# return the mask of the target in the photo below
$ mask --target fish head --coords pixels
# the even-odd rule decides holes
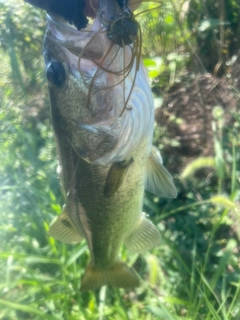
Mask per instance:
[[[101,28],[101,24],[99,19],[95,19],[94,23],[87,29],[80,31],[72,27],[62,19],[58,17],[47,15],[47,29],[44,41],[43,51],[45,66],[46,76],[48,80],[51,105],[52,119],[56,136],[65,136],[79,155],[87,161],[92,162],[101,157],[113,149],[118,139],[121,119],[118,119],[124,103],[123,86],[114,84],[120,83],[123,75],[113,74],[104,70],[115,55],[118,45],[113,45],[106,35],[106,32],[98,32]],[[113,68],[123,62],[119,55],[114,61]],[[110,47],[111,54],[106,54]]]
[[[54,129],[57,134],[65,135],[76,152],[83,158],[89,162],[97,162],[105,165],[130,159],[132,152],[139,146],[147,131],[151,141],[152,137],[153,114],[154,115],[152,96],[146,73],[140,59],[134,58],[134,49],[133,45],[120,46],[109,39],[105,22],[107,16],[104,4],[111,0],[106,0],[92,24],[83,30],[77,30],[60,17],[53,15],[47,15],[47,29],[45,37],[43,50],[46,74],[48,80]]]
[[[80,31],[71,26],[59,16],[47,15],[47,30],[45,35],[43,51],[46,74],[49,85],[59,101],[59,107],[65,100],[65,104],[76,107],[63,108],[62,112],[70,119],[72,111],[74,113],[73,117],[80,123],[91,124],[101,121],[106,121],[120,114],[124,103],[123,98],[123,87],[116,85],[122,82],[124,75],[118,73],[118,71],[123,69],[123,64],[127,64],[127,59],[123,62],[123,54],[119,51],[119,46],[112,43],[107,36],[106,29],[101,23],[100,19],[96,18],[93,23],[85,29]]]

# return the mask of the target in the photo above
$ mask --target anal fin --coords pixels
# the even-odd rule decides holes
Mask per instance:
[[[174,184],[173,179],[169,172],[167,170],[163,165],[162,162],[162,158],[160,152],[156,147],[152,146],[152,150],[147,164],[147,175],[145,185],[145,189],[150,192],[156,195],[161,197],[172,198],[176,198],[177,196],[177,190]]]
[[[88,266],[84,275],[82,279],[81,284],[80,291],[82,292],[97,289],[104,285],[109,285],[114,287],[123,288],[132,288],[137,287],[141,284],[136,274],[133,269],[129,268],[126,264],[120,261],[113,265],[112,267],[105,270],[99,270],[92,266]]]
[[[132,252],[137,253],[141,253],[150,249],[159,244],[160,240],[160,235],[159,231],[155,225],[147,218],[146,217],[145,213],[142,213],[142,215],[137,225],[134,230],[125,240],[125,244],[128,249]]]
[[[49,235],[57,240],[61,241],[65,243],[74,244],[81,242],[82,239],[83,241],[83,236],[79,234],[79,233],[74,227],[68,215],[64,210],[53,223],[50,227],[49,231]]]

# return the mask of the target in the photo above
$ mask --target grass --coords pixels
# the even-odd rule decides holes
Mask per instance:
[[[32,170],[27,169],[30,162],[22,156],[21,169],[16,177],[11,177],[11,183],[2,182],[1,215],[1,233],[3,249],[0,254],[1,276],[0,319],[162,319],[238,319],[240,315],[240,282],[239,275],[238,235],[230,233],[233,223],[231,216],[239,215],[239,208],[234,199],[237,188],[230,188],[235,192],[231,195],[215,194],[220,182],[216,181],[212,196],[197,202],[189,188],[184,205],[182,199],[168,201],[154,198],[149,194],[145,196],[144,207],[161,230],[162,238],[160,246],[142,256],[132,256],[123,248],[121,256],[129,265],[133,265],[141,277],[142,286],[133,291],[103,287],[101,290],[80,294],[79,289],[80,278],[90,257],[85,243],[75,246],[62,244],[47,236],[48,227],[52,217],[60,212],[60,206],[54,192],[50,188],[56,165],[39,160],[39,155],[43,161],[42,152],[38,152],[33,162],[31,157]],[[32,145],[24,144],[20,154],[10,152],[6,154],[12,158],[4,162],[18,164],[19,155],[32,153]],[[45,137],[44,149],[52,145],[52,135]],[[50,167],[53,173],[43,175],[43,162],[50,173]],[[191,178],[194,174],[196,166],[193,162],[193,168],[187,176]],[[40,180],[44,189],[34,191]],[[6,126],[9,115],[6,111],[4,122]],[[29,192],[34,196],[29,207]],[[13,199],[15,213],[12,213],[13,207],[8,203]],[[26,132],[22,127],[24,142]],[[222,174],[218,178],[216,169],[216,179],[222,179]],[[16,147],[13,139],[12,149]],[[235,163],[231,170],[236,170]],[[229,177],[236,176],[229,172]],[[203,160],[203,168],[207,164]],[[46,128],[41,132],[48,132]]]

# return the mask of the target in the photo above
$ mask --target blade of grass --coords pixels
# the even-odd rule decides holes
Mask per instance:
[[[105,300],[106,296],[107,286],[103,286],[100,291],[99,296],[99,308],[98,306],[99,310],[99,320],[103,320],[104,312]]]
[[[211,287],[214,289],[220,277],[223,275],[224,271],[234,249],[237,245],[236,241],[234,239],[230,239],[228,243],[225,251],[218,264],[218,267],[212,278],[211,283]]]
[[[240,281],[237,285],[237,289],[234,296],[231,301],[230,306],[229,304],[227,315],[227,319],[230,319],[230,316],[234,307],[234,306],[236,303],[237,297],[239,300],[240,292]]]
[[[50,316],[45,313],[41,311],[36,308],[22,304],[20,304],[12,302],[6,300],[0,299],[0,305],[6,306],[10,308],[11,309],[13,309],[28,313],[31,313],[40,316],[44,319],[49,320],[54,320],[55,318],[51,316]]]

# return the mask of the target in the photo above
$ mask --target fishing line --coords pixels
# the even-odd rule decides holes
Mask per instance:
[[[142,10],[134,15],[128,7],[123,7],[121,14],[118,14],[113,20],[108,20],[103,17],[104,11],[99,14],[100,19],[103,25],[93,36],[84,48],[79,56],[78,63],[78,69],[81,76],[85,83],[89,88],[87,107],[89,107],[91,95],[96,79],[101,76],[104,72],[124,77],[118,81],[118,82],[112,85],[96,89],[99,90],[104,90],[113,88],[123,82],[124,105],[120,115],[121,117],[125,110],[129,110],[132,108],[126,108],[133,90],[140,64],[142,44],[142,33],[140,25],[135,18],[140,15],[151,11],[160,8],[160,5],[153,8]],[[81,69],[81,60],[86,50],[99,34],[106,32],[109,39],[112,43],[100,61],[92,60],[92,62],[98,67],[93,76],[84,74]],[[110,69],[122,48],[123,51],[123,68],[119,70]],[[125,93],[126,88],[125,81],[134,67],[135,63],[135,68],[130,90],[126,98]],[[112,57],[105,67],[102,64],[115,48],[115,44],[120,47],[114,52]],[[131,52],[131,58],[126,66],[126,47],[130,48]],[[92,0],[90,0],[90,7],[94,10],[95,14],[97,12],[93,5]],[[129,26],[132,27],[132,35],[127,33]],[[121,27],[124,27],[126,32],[122,32]],[[159,3],[158,1],[150,1],[152,2]],[[88,32],[90,31],[86,30],[84,31]],[[89,83],[90,78],[91,82]]]

